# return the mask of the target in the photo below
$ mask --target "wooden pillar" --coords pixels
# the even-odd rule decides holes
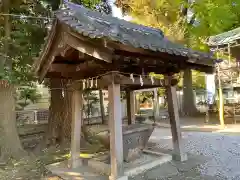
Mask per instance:
[[[80,146],[81,134],[82,116],[82,108],[83,104],[82,91],[76,90],[74,90],[72,94],[72,119],[71,138],[71,160],[70,158],[72,168],[75,168],[81,165],[80,156]]]
[[[106,116],[105,118],[105,109],[104,105],[103,94],[102,90],[99,90],[99,99],[100,107],[102,122],[103,125],[105,121]]]
[[[122,123],[121,102],[120,88],[120,84],[110,84],[108,87],[109,107],[109,119],[110,139],[110,146],[111,166],[111,174],[109,178],[111,180],[115,180],[120,179],[122,178],[124,174],[123,165],[123,144]]]
[[[127,111],[128,125],[133,124],[135,124],[135,96],[134,91],[127,90],[126,92],[127,104]]]
[[[172,136],[173,146],[173,159],[175,160],[182,161],[186,161],[187,159],[187,154],[185,153],[183,140],[182,137],[180,125],[180,121],[178,108],[177,99],[176,88],[175,86],[171,86],[169,83],[171,79],[171,77],[169,77],[166,79],[168,83],[167,88],[167,93],[168,109],[171,127]]]

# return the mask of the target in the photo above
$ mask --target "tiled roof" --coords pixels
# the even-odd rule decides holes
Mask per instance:
[[[214,36],[211,36],[208,41],[208,45],[211,46],[226,45],[230,43],[232,43],[236,40],[240,39],[240,28],[235,28],[237,29],[234,29],[230,31],[225,32]]]
[[[163,33],[161,30],[140,25],[123,20],[112,16],[99,13],[99,12],[88,9],[80,5],[68,2],[65,2],[65,7],[57,11],[55,15],[59,21],[69,26],[78,33],[93,39],[98,38],[104,38],[113,41],[132,46],[136,48],[140,48],[148,50],[160,52],[164,52],[169,54],[188,57],[190,59],[213,59],[211,54],[194,51],[183,46],[175,43],[171,42],[165,38]]]

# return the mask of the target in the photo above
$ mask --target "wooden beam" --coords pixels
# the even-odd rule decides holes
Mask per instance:
[[[76,49],[81,52],[89,55],[96,58],[107,62],[110,63],[112,62],[112,56],[113,52],[106,48],[94,46],[87,42],[85,42],[72,35],[68,33],[65,33],[64,35],[64,39],[66,43]]]
[[[187,58],[188,57],[180,57],[173,55],[170,54],[164,55],[164,53],[157,53],[151,52],[151,53],[145,50],[139,50],[134,52],[122,50],[115,50],[115,54],[123,57],[127,57],[132,59],[136,59],[136,58],[140,60],[140,61],[151,62],[151,64],[156,65],[160,63],[166,65],[171,63],[181,65],[184,63]]]
[[[103,65],[92,60],[88,60],[84,62],[79,61],[79,64],[71,64],[59,63],[61,62],[51,64],[51,65],[48,71],[51,72],[62,72],[63,74],[67,72],[68,73],[77,73],[81,71],[82,75],[84,71],[85,72],[88,72],[98,68],[102,68],[103,66]]]
[[[164,87],[168,85],[168,81],[167,81],[164,79],[155,79],[154,77],[154,81],[153,85],[152,82],[150,78],[146,77],[142,77],[143,82],[143,86],[147,86],[160,87]],[[132,85],[132,86],[136,85],[140,85],[140,77],[134,77],[134,83],[130,78],[130,77],[125,76],[121,76],[121,80],[119,82],[120,84],[127,85]],[[172,84],[176,85],[177,81],[176,79],[173,79],[169,82]]]
[[[49,69],[51,64],[52,64],[55,59],[56,56],[60,53],[59,50],[59,49],[63,48],[64,44],[62,40],[62,34],[61,32],[57,32],[54,37],[53,42],[50,46],[47,54],[45,58],[47,60],[40,69],[38,76],[39,74],[39,81],[42,82]]]
[[[39,78],[39,82],[42,82],[45,76],[46,75],[49,68],[49,67],[54,60],[55,59],[55,55],[51,53],[52,54],[48,56],[49,61],[44,65],[43,66],[40,71],[39,76],[38,74]]]
[[[80,70],[81,71],[71,72],[66,71],[56,72],[50,72],[45,76],[48,78],[54,78],[71,79],[76,80],[91,79],[91,77],[96,77],[103,74],[107,72],[109,72],[110,73],[102,76],[100,76],[97,81],[97,87],[93,88],[99,89],[103,88],[104,89],[110,84],[113,82],[116,83],[121,84],[123,89],[136,90],[144,89],[149,88],[153,88],[164,87],[168,85],[167,81],[163,79],[159,80],[155,80],[153,85],[149,78],[143,77],[143,82],[144,82],[143,86],[141,86],[139,77],[134,77],[135,81],[134,82],[128,77],[118,73],[117,71],[115,72],[110,72],[111,70],[112,69],[101,69],[101,67],[97,67],[93,69],[88,69],[88,68]],[[171,85],[175,85],[179,82],[178,81],[177,79],[172,79],[171,81]],[[94,78],[94,85],[96,81],[96,78]],[[79,84],[78,87],[80,87]]]
[[[67,64],[51,64],[50,68],[49,68],[48,72],[77,72],[77,65]]]
[[[121,50],[119,49],[115,50],[115,54],[118,56],[135,58],[135,59],[138,58],[142,60],[147,60],[153,64],[153,66],[156,62],[158,64],[160,62],[166,64],[166,65],[170,63],[174,65],[177,65],[178,68],[182,70],[185,68],[191,68],[195,69],[197,68],[205,71],[205,67],[207,72],[208,70],[209,72],[208,68],[213,68],[213,65],[210,59],[206,58],[200,58],[202,59],[195,58],[191,58],[184,56],[180,55],[174,55],[166,53],[157,52],[153,52],[141,49],[131,49],[130,51],[128,47],[126,50],[126,46],[124,49],[122,45],[121,46]]]
[[[138,74],[142,74],[142,69],[144,69],[145,74],[152,73],[150,72],[155,72],[157,74],[168,74],[170,73],[175,74],[179,72],[180,70],[179,68],[172,66],[168,65],[170,66],[165,65],[167,66],[155,65],[157,66],[150,66],[142,64],[135,65],[131,64],[124,64],[128,66],[126,67],[122,67],[121,70],[122,68],[121,72],[132,73]],[[123,64],[120,65],[120,61],[118,67],[121,66],[123,66]]]
[[[46,78],[55,78],[70,79],[75,80],[88,79],[92,79],[90,78],[95,77],[99,75],[99,74],[103,74],[107,71],[103,69],[99,69],[99,68],[97,69],[93,69],[84,71],[72,72],[49,72],[46,74]]]

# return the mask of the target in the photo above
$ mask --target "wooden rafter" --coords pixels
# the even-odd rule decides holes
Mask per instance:
[[[48,72],[76,72],[77,70],[77,65],[67,64],[51,64],[50,68],[49,68]]]
[[[63,57],[69,56],[72,52],[73,53],[74,50],[76,50],[67,44],[65,42],[63,46],[59,51],[60,51],[60,55]]]
[[[56,33],[55,37],[47,55],[46,56],[47,61],[43,64],[39,72],[39,79],[41,83],[49,69],[51,64],[52,64],[55,59],[55,58],[59,53],[60,55],[60,50],[63,48],[64,44],[62,40],[62,34],[62,33],[60,32]]]
[[[64,33],[64,41],[69,45],[81,52],[89,55],[97,59],[105,61],[109,63],[113,62],[112,61],[112,54],[113,52],[106,48],[102,47],[96,47],[91,44],[87,42],[84,42],[80,39],[74,36],[69,33]]]

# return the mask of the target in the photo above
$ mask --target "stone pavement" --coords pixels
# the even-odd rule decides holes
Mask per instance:
[[[198,180],[240,180],[240,136],[220,134],[219,133],[193,132],[184,132],[183,134],[185,146],[187,152],[194,155],[198,155],[198,160],[191,160],[195,158],[190,156],[189,161],[185,163],[181,163],[177,165],[174,162],[166,164],[147,172],[142,174],[132,179],[137,180],[168,180],[166,179],[179,180],[191,179]],[[171,150],[172,148],[171,136],[170,129],[166,128],[156,128],[152,136],[150,145],[153,148],[159,148],[166,151]],[[207,159],[200,157],[203,156],[208,157]],[[201,160],[206,159],[205,163]],[[196,164],[192,163],[195,162]]]
[[[217,123],[211,123],[207,124],[203,121],[205,121],[204,117],[181,117],[180,120],[181,127],[183,131],[188,131],[193,132],[191,131],[198,132],[214,132],[232,134],[236,134],[240,135],[240,124],[226,124],[224,128],[219,125],[219,122],[215,121]],[[156,125],[161,128],[163,127],[166,128],[170,128],[170,125],[169,120],[156,119]],[[143,123],[149,124],[153,124],[153,121],[148,119]]]
[[[227,134],[207,132],[183,132],[182,135],[184,139],[185,147],[186,152],[189,154],[189,160],[184,163],[176,162],[173,161],[162,165],[149,171],[143,173],[138,176],[129,178],[129,180],[240,180],[240,136],[231,134],[232,135]],[[169,128],[156,128],[153,133],[150,139],[150,143],[148,144],[148,148],[154,150],[159,150],[164,153],[169,153],[172,149],[172,140],[171,133]]]
[[[203,156],[197,156],[189,155],[189,160],[184,163],[181,163],[173,161],[162,165],[159,167],[153,169],[138,176],[130,178],[130,180],[166,180],[170,179],[175,180],[184,180],[188,179],[201,180],[213,180],[217,178],[213,178],[215,177],[205,175],[201,175],[198,169],[200,165],[204,163],[204,162],[208,160]]]

